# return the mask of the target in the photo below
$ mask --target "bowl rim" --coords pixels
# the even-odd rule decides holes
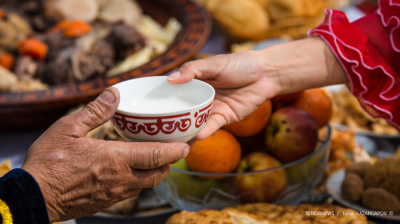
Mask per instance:
[[[249,175],[262,173],[276,170],[283,169],[302,163],[307,161],[325,149],[329,144],[331,140],[332,130],[331,126],[329,124],[327,125],[328,133],[326,139],[320,147],[312,153],[298,160],[292,162],[286,163],[280,166],[258,171],[239,173],[209,173],[197,172],[186,170],[179,169],[174,167],[171,167],[171,171],[175,171],[181,173],[198,176],[213,177],[232,177],[245,175]]]
[[[180,21],[182,28],[175,38],[173,43],[169,46],[166,52],[152,59],[148,63],[129,71],[127,71],[111,77],[103,76],[82,82],[74,82],[74,83],[51,86],[45,90],[0,93],[0,112],[3,114],[12,111],[20,111],[22,107],[31,108],[40,105],[61,104],[59,103],[77,105],[81,103],[86,103],[98,96],[104,89],[115,84],[129,79],[141,77],[161,75],[166,73],[185,62],[201,49],[206,42],[211,32],[211,19],[208,13],[194,2],[190,0],[171,1],[165,0],[157,0],[160,4],[167,5],[175,10],[180,17],[175,17]]]
[[[193,79],[185,83],[179,84],[170,84],[173,85],[183,85],[189,82],[194,82],[199,83],[202,85],[206,86],[211,89],[212,93],[211,97],[201,103],[194,106],[179,110],[169,111],[171,112],[159,113],[141,113],[131,112],[124,110],[117,109],[117,113],[128,115],[147,117],[150,116],[168,116],[182,113],[195,110],[199,108],[205,107],[212,103],[215,96],[215,89],[209,84],[208,83],[198,79]],[[130,82],[134,82],[135,80],[148,79],[162,79],[167,80],[167,76],[152,76],[148,77],[143,77],[131,79],[118,83],[110,87],[114,87],[118,89],[116,86],[123,83]]]

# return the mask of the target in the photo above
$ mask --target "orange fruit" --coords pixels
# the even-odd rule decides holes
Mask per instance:
[[[224,126],[223,129],[227,130],[236,136],[241,137],[246,137],[253,136],[262,131],[265,127],[268,122],[272,112],[272,107],[271,100],[270,102],[269,100],[264,103],[255,111],[251,114],[242,120],[238,122],[235,122],[231,124],[227,125]]]
[[[299,99],[288,104],[287,106],[294,107],[305,110],[307,112],[315,119],[318,124],[319,128],[326,126],[329,122],[332,116],[332,102],[330,98],[323,89],[317,89],[310,89],[305,91]]]
[[[211,173],[230,173],[235,170],[238,165],[240,161],[241,155],[241,147],[239,143],[235,137],[230,133],[224,130],[218,130],[209,137],[203,140],[196,142],[191,149],[190,152],[186,158],[186,162],[190,170],[198,172]],[[214,178],[208,177],[204,177],[211,179],[219,179],[219,177]]]

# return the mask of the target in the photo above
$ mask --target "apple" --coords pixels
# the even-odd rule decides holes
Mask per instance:
[[[182,159],[177,162],[173,164],[172,163],[172,167],[177,168],[175,169],[185,170],[189,170],[189,168],[187,164],[185,159]]]
[[[205,196],[211,188],[222,188],[223,181],[221,181],[204,179],[193,175],[173,170],[172,169],[163,181],[165,181],[164,187],[170,189],[165,189],[162,191],[177,191],[178,195],[182,198],[189,197],[197,198],[201,199],[205,197]],[[190,171],[186,163],[185,159],[181,159],[181,160],[171,166],[177,169],[181,170]]]
[[[301,109],[287,107],[280,109],[273,114],[266,129],[266,140],[267,152],[274,156],[283,162],[289,162],[297,160],[313,152],[318,142],[318,125],[313,117],[305,111]]]
[[[287,177],[284,169],[277,169],[279,170],[268,171],[255,174],[247,174],[235,176],[233,180],[232,189],[232,193],[235,195],[240,195],[240,200],[242,203],[265,202],[272,202],[278,198],[282,192],[284,192],[287,187]],[[275,167],[280,166],[280,162],[266,153],[260,152],[253,152],[242,159],[237,169],[237,173],[244,173],[264,170]]]

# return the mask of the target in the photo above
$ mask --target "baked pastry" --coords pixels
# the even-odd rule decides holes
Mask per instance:
[[[296,206],[285,206],[263,203],[257,203],[253,204],[248,204],[224,209],[220,212],[213,210],[203,210],[197,213],[184,211],[173,216],[167,221],[167,224],[217,224],[221,223],[228,224],[242,224],[246,223],[269,224],[292,224],[290,223],[303,224],[323,223],[330,224],[367,224],[367,218],[361,215],[357,215],[356,211],[328,204],[324,205],[318,205],[304,204]]]
[[[325,7],[329,7],[331,0],[270,0],[268,8],[269,13],[272,21],[274,21],[291,18],[298,17],[315,17],[319,14],[323,13]]]
[[[174,215],[170,218],[167,220],[166,224],[218,224],[234,224],[231,219],[230,215],[228,213],[222,212],[215,210],[204,210],[197,212],[193,212],[183,211]]]
[[[262,39],[262,35],[267,31],[270,25],[269,20],[268,14],[264,8],[260,7],[260,5],[257,1],[243,0],[203,0],[203,4],[223,30],[228,33],[232,36],[237,38],[250,39]]]
[[[264,36],[266,38],[280,38],[284,36],[289,36],[295,40],[305,38],[308,36],[307,33],[309,30],[319,25],[323,20],[325,14],[320,14],[315,17],[302,17],[288,18],[279,20],[272,23],[269,29]]]
[[[256,2],[263,7],[265,9],[267,9],[269,5],[270,0],[251,0]]]

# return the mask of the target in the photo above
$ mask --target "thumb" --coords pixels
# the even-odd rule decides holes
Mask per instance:
[[[79,137],[85,137],[89,131],[101,125],[110,120],[117,110],[120,101],[120,97],[118,89],[111,87],[103,91],[98,98],[91,102],[83,109],[75,114],[69,115],[61,119],[60,123],[63,127],[63,131],[68,133],[70,136]]]
[[[220,66],[217,65],[221,63],[217,55],[210,58],[187,62],[181,66],[177,72],[173,73],[166,78],[172,84],[181,84],[189,81],[195,78],[202,80],[211,79],[215,78],[218,74],[220,70]]]

